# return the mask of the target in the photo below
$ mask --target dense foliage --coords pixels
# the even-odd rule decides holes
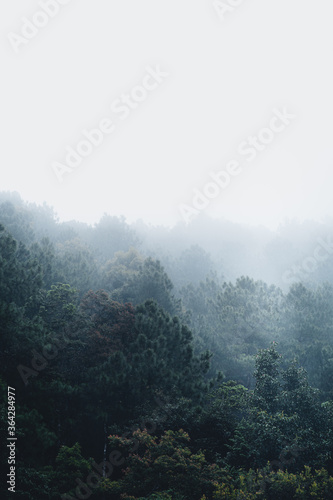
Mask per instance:
[[[16,498],[34,500],[89,498],[98,500],[125,499],[205,500],[236,499],[333,499],[333,294],[332,259],[328,258],[308,280],[298,280],[285,288],[242,274],[227,281],[223,276],[236,274],[241,250],[231,258],[232,251],[229,245],[220,248],[220,256],[194,239],[191,229],[187,229],[189,246],[183,249],[176,231],[127,225],[124,219],[105,215],[94,227],[78,223],[59,223],[51,209],[23,203],[18,196],[4,193],[0,197],[0,384],[2,406],[0,425],[4,444],[7,433],[7,385],[16,390]],[[7,498],[8,449],[2,445],[0,458],[2,471],[1,498]],[[265,241],[265,266],[287,235],[286,229],[279,241]],[[168,253],[165,241],[174,242],[173,252]],[[229,273],[226,262],[235,267]],[[283,258],[291,260],[292,251]]]

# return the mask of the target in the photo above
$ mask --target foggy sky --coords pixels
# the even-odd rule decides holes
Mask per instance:
[[[63,0],[55,5],[46,1],[18,0],[0,4],[2,77],[1,82],[1,190],[18,191],[25,200],[53,205],[62,220],[75,219],[91,223],[96,222],[104,212],[125,216],[129,222],[140,219],[156,224],[174,224],[182,219],[181,206],[238,222],[274,227],[285,218],[316,219],[333,214],[331,187],[333,174],[332,119],[333,112],[331,59],[333,36],[331,25],[333,6],[330,0],[317,3],[308,0],[280,1],[255,0],[224,2],[230,9],[223,15],[220,1],[220,17],[212,0],[159,0],[127,0],[120,2],[105,0]],[[66,165],[66,155],[102,123],[106,131],[101,144],[90,147],[91,151],[75,168]],[[229,172],[229,179],[206,204],[201,200],[202,209],[194,208],[193,197],[199,198],[212,180],[212,172]],[[67,167],[61,183],[54,170],[55,161]],[[294,115],[289,124],[273,119],[277,112]],[[46,26],[36,29],[29,24],[32,20]],[[250,146],[259,135],[263,139]]]

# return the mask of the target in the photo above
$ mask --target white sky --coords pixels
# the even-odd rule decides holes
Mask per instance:
[[[32,19],[43,0],[5,0],[0,3],[1,104],[1,167],[0,190],[16,190],[25,200],[51,204],[62,219],[74,219],[94,223],[106,212],[115,215],[124,214],[129,222],[140,218],[153,223],[172,224],[182,219],[178,208],[182,203],[191,206],[194,188],[202,190],[210,179],[209,172],[223,169],[233,159],[242,160],[244,169],[206,208],[206,213],[236,221],[273,227],[286,217],[315,218],[333,214],[332,193],[333,167],[332,117],[333,113],[332,28],[333,0],[312,1],[308,0],[246,0],[221,20],[213,6],[213,0],[71,0],[26,44],[20,44],[17,54],[8,39],[8,32],[20,34],[23,24],[22,17]],[[54,161],[64,162],[67,145],[75,148],[83,138],[82,130],[95,128],[105,117],[115,120],[115,131],[59,183],[52,167]],[[146,74],[146,66],[157,67],[170,74],[126,120],[121,120],[110,108],[113,101],[140,83]],[[237,152],[238,145],[268,125],[275,108],[284,108],[297,117],[250,163]]]

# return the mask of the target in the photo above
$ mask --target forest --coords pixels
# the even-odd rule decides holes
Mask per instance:
[[[15,455],[7,444],[1,445],[1,497],[29,500],[114,500],[333,499],[333,244],[333,219],[320,222],[285,221],[276,233],[262,227],[248,227],[202,215],[187,225],[180,223],[174,227],[150,226],[140,220],[129,225],[124,218],[105,214],[95,226],[75,221],[60,222],[51,206],[26,203],[17,193],[1,192],[0,197],[0,368],[2,444],[7,443],[8,427],[14,427],[14,420],[8,421],[8,386],[15,391]],[[16,477],[15,496],[10,494],[9,462]]]

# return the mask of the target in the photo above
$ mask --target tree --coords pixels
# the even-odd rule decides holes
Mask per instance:
[[[204,494],[211,496],[215,482],[223,478],[223,472],[214,464],[209,464],[206,460],[203,452],[192,454],[188,446],[191,438],[182,429],[176,432],[169,430],[164,432],[163,436],[159,439],[148,434],[147,430],[134,432],[132,439],[122,438],[115,436],[109,436],[110,444],[122,454],[126,461],[126,468],[120,480],[116,482],[106,478],[101,486],[102,490],[106,492],[111,496],[116,495],[136,499],[144,497],[153,498],[153,494],[158,495],[158,498],[163,498],[163,495],[170,494],[171,498],[182,499],[200,500]],[[139,449],[137,453],[131,452],[135,440],[139,442]]]
[[[109,264],[109,268],[107,274],[106,286],[110,289],[111,296],[116,300],[123,303],[130,302],[136,305],[143,303],[148,300],[154,300],[170,314],[174,315],[180,313],[180,303],[175,298],[172,293],[173,285],[160,262],[151,258],[143,259],[136,251],[132,250],[126,254],[117,253],[115,260]]]
[[[89,243],[95,250],[102,260],[111,259],[117,251],[127,251],[132,247],[138,246],[139,242],[138,236],[136,234],[126,223],[124,217],[116,217],[104,214],[98,224],[96,224],[90,236],[91,239]]]
[[[279,368],[279,361],[281,358],[276,349],[276,345],[273,343],[271,347],[267,349],[260,350],[256,357],[256,366],[254,376],[256,379],[256,384],[253,397],[253,403],[262,410],[271,413],[275,412],[278,406],[278,399],[280,391]]]
[[[249,468],[264,467],[268,460],[272,463],[272,467],[298,471],[305,465],[317,467],[326,467],[331,466],[332,437],[330,430],[332,423],[332,416],[329,407],[322,406],[317,396],[317,392],[308,385],[306,374],[294,361],[286,370],[279,370],[279,355],[276,350],[276,345],[258,353],[256,364],[256,386],[253,393],[249,392],[249,403],[247,417],[242,420],[236,429],[234,436],[231,440],[230,453],[227,459],[230,464]]]

